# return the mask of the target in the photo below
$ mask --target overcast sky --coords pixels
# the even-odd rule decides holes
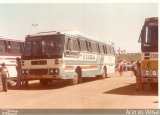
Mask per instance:
[[[128,52],[140,52],[140,45],[138,42],[139,35],[142,27],[144,23],[145,18],[150,17],[154,17],[158,16],[158,4],[152,3],[76,3],[78,4],[70,3],[66,3],[60,4],[56,3],[36,4],[4,4],[0,3],[0,36],[4,36],[15,39],[20,39],[24,40],[25,36],[28,34],[32,34],[35,32],[32,24],[38,24],[37,28],[37,32],[47,31],[64,30],[75,30],[79,31],[84,34],[95,38],[101,41],[110,42],[114,42],[116,48],[120,47]]]

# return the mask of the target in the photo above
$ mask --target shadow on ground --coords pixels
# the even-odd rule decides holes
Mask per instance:
[[[49,90],[58,89],[70,86],[72,86],[69,81],[60,80],[56,80],[52,82],[47,85],[45,85],[45,86],[40,84],[39,81],[36,81],[31,83],[30,82],[28,86],[23,86],[19,88],[18,88],[15,86],[9,87],[10,90]],[[83,83],[81,83],[81,84],[93,81],[98,80],[100,79],[96,78],[83,78]],[[80,85],[80,84],[76,84],[79,85]]]
[[[144,90],[138,91],[136,89],[136,84],[131,84],[121,87],[119,87],[115,89],[114,89],[104,92],[104,94],[110,94],[121,95],[125,95],[136,96],[134,95],[143,96],[158,96],[158,89],[150,90],[152,89],[145,88]]]

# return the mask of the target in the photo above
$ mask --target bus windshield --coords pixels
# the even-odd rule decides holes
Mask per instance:
[[[158,26],[144,26],[141,34],[141,40],[142,44],[141,42],[141,47],[143,52],[157,52],[158,50]]]
[[[64,49],[64,37],[63,37],[59,35],[47,35],[43,36],[37,36],[26,38],[25,48],[24,57],[35,58],[33,59],[48,58],[58,58],[62,57]]]

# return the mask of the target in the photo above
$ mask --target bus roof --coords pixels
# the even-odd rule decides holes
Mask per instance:
[[[150,17],[152,18],[147,18],[145,19],[145,23],[154,22],[158,21],[158,17]]]
[[[2,40],[13,41],[20,42],[24,42],[24,40],[20,40],[16,39],[12,38],[14,39],[8,37],[0,36],[0,40]]]
[[[85,35],[82,33],[81,32],[72,30],[73,31],[54,31],[40,32],[36,34],[28,35],[25,37],[37,37],[35,36],[39,37],[38,36],[53,35],[59,35],[57,34],[62,35],[77,36],[81,38],[82,40],[83,38],[83,37],[94,42],[98,42],[97,41],[102,44],[107,44],[105,43],[101,41],[99,41],[95,38]],[[115,44],[111,43],[106,43],[109,45],[113,46]]]

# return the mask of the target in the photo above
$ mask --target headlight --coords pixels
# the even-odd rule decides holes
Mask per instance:
[[[22,74],[26,73],[24,72],[26,71],[22,70]]]
[[[157,75],[157,71],[152,71],[152,75],[155,76]]]
[[[50,73],[53,73],[54,72],[53,69],[50,69]]]
[[[49,74],[52,75],[58,75],[59,73],[59,69],[57,68],[53,69],[49,69]]]
[[[57,69],[55,69],[55,73],[58,73],[60,71]]]
[[[145,71],[145,75],[148,76],[149,76],[149,71]]]
[[[22,70],[22,72],[21,70],[22,74],[29,74],[29,70]]]
[[[27,74],[30,72],[27,70],[24,72]]]

